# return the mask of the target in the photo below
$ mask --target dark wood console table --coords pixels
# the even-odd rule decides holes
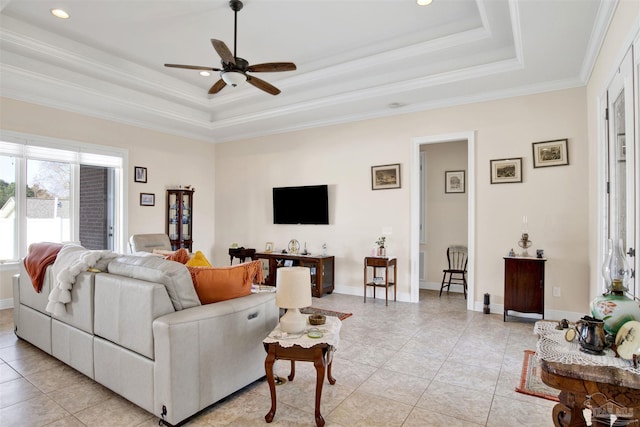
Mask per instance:
[[[552,419],[556,427],[583,427],[588,425],[583,414],[595,413],[608,403],[612,409],[625,408],[631,411],[631,420],[639,420],[629,425],[640,425],[640,375],[632,369],[631,362],[615,357],[613,351],[607,349],[605,355],[599,356],[586,355],[578,350],[577,344],[564,342],[564,331],[554,331],[548,326],[556,322],[536,322],[536,331],[540,337],[537,348],[541,369],[541,378],[544,383],[559,390],[559,403],[553,408]],[[606,425],[594,422],[593,426]]]
[[[268,261],[269,271],[265,279],[265,284],[271,286],[276,286],[277,268],[287,266],[288,262],[293,266],[309,267],[311,270],[311,276],[312,296],[321,298],[323,294],[331,294],[334,289],[334,281],[335,267],[334,256],[294,255],[295,254],[272,253],[256,252],[253,259],[264,259]]]

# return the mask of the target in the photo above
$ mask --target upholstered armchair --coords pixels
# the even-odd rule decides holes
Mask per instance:
[[[172,249],[168,235],[163,233],[158,233],[154,234],[135,234],[130,237],[129,242],[130,253],[141,252],[153,252],[154,249],[166,250],[170,251]]]

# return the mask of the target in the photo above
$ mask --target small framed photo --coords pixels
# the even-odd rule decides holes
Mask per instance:
[[[387,165],[371,166],[372,190],[391,189],[401,188],[400,168],[400,164],[391,164]]]
[[[144,167],[135,166],[134,169],[134,181],[136,182],[143,183],[147,183],[147,169],[148,168]]]
[[[464,169],[459,171],[445,171],[445,193],[465,193],[465,173]]]
[[[491,184],[510,183],[522,183],[522,158],[512,158],[510,159],[500,159],[490,160]]]
[[[284,260],[284,266],[287,267],[292,267],[293,265],[293,260]]]
[[[272,253],[273,251],[273,242],[266,242],[265,247],[265,253]]]
[[[154,206],[155,204],[155,194],[153,193],[140,193],[140,205],[143,206]]]
[[[561,139],[559,140],[545,141],[532,143],[533,151],[533,168],[555,166],[569,165],[568,152],[568,139]]]

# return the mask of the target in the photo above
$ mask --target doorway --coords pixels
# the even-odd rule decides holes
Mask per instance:
[[[467,197],[467,210],[466,214],[467,224],[467,234],[466,238],[469,253],[468,268],[468,289],[467,310],[474,310],[474,287],[475,247],[475,157],[475,132],[462,132],[464,133],[446,134],[413,138],[411,145],[411,156],[412,160],[411,177],[411,263],[410,283],[411,302],[419,302],[420,274],[420,264],[425,262],[421,259],[420,244],[424,234],[421,229],[422,207],[421,201],[423,197],[421,193],[422,172],[420,167],[421,147],[426,144],[437,144],[462,141],[466,141],[467,149],[467,161],[465,173],[465,189]]]

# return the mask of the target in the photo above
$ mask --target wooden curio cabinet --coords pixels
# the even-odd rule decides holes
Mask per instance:
[[[171,189],[167,191],[167,221],[166,232],[169,237],[173,251],[185,247],[190,253],[192,250],[192,230],[193,208],[193,190],[177,189]]]

